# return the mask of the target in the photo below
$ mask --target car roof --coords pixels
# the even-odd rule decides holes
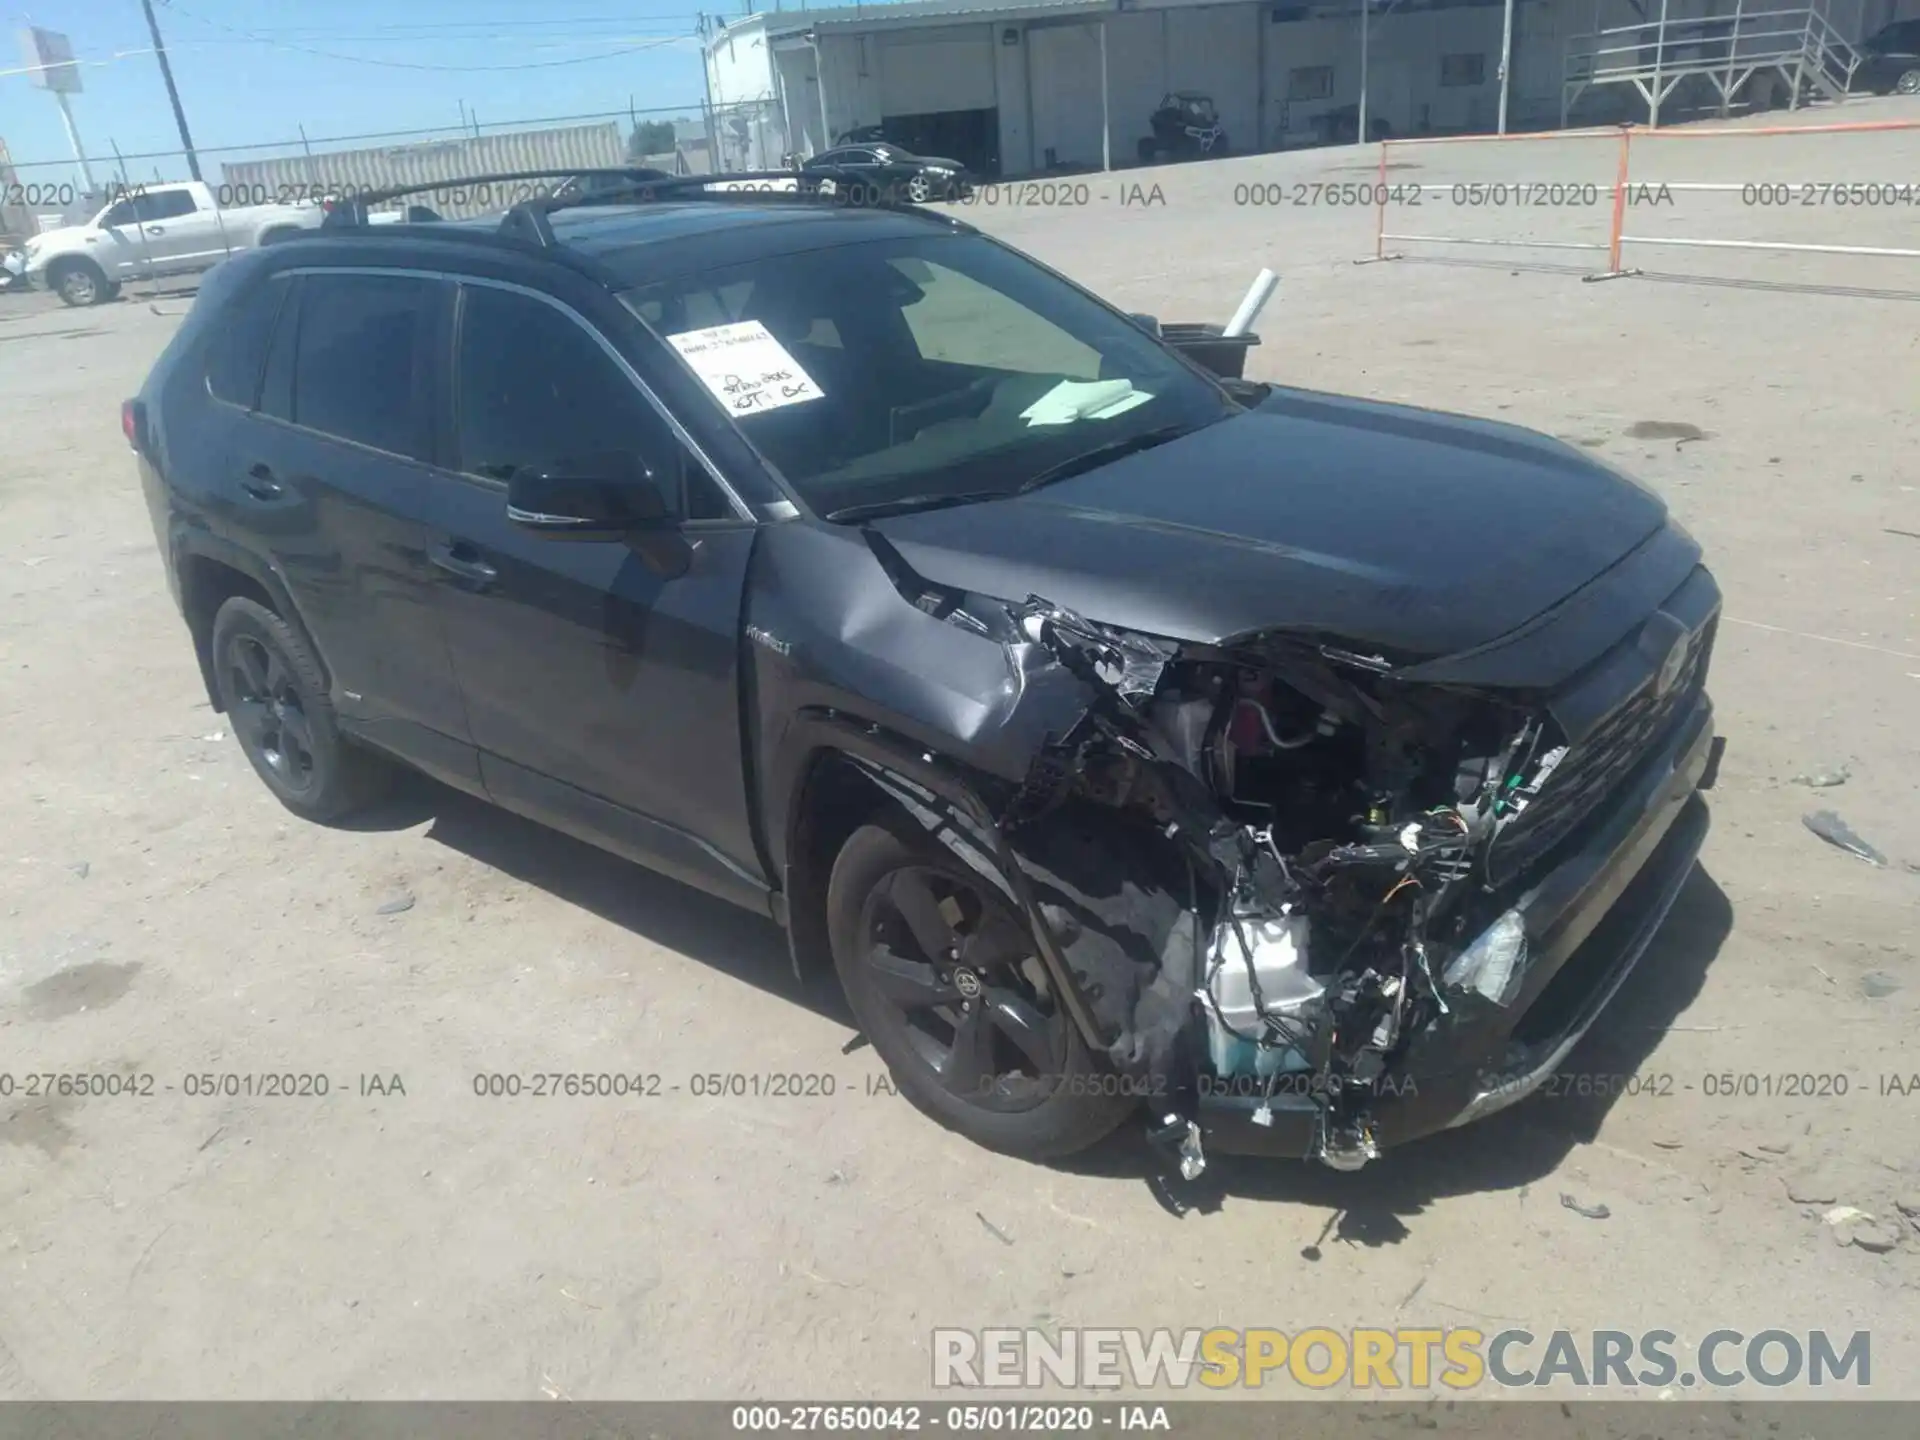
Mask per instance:
[[[546,215],[553,244],[542,246],[506,225],[511,212],[406,225],[352,226],[297,232],[281,244],[300,248],[378,238],[378,254],[393,255],[393,244],[430,243],[443,261],[445,241],[465,241],[497,250],[504,246],[528,257],[542,255],[593,274],[613,288],[622,289],[690,273],[733,266],[775,256],[877,239],[973,232],[974,228],[955,218],[908,208],[848,205],[784,195],[761,199],[748,192],[723,193],[691,198],[659,198],[636,203],[591,202],[552,210]]]

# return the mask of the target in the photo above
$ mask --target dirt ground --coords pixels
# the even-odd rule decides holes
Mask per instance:
[[[355,829],[296,822],[258,784],[201,690],[115,417],[186,308],[178,297],[67,311],[39,296],[0,296],[0,390],[8,399],[0,498],[0,1071],[20,1078],[0,1104],[0,1398],[895,1397],[928,1392],[932,1326],[1446,1326],[1708,1330],[1872,1330],[1874,1395],[1920,1397],[1920,1234],[1895,1206],[1920,1194],[1920,925],[1920,263],[1886,258],[1628,250],[1652,275],[1588,285],[1590,254],[1406,247],[1409,259],[1371,266],[1375,214],[1363,205],[1235,204],[1235,186],[1369,179],[1376,152],[1345,149],[1086,178],[1087,199],[1013,190],[963,212],[1126,306],[1172,319],[1224,319],[1259,264],[1282,274],[1252,369],[1263,378],[1498,417],[1566,437],[1654,485],[1706,547],[1727,599],[1711,684],[1727,744],[1704,861],[1640,969],[1567,1068],[1619,1096],[1549,1095],[1351,1175],[1221,1159],[1207,1205],[1175,1219],[1149,1194],[1136,1130],[1059,1169],[984,1154],[869,1087],[882,1073],[832,1002],[796,993],[777,931],[725,905],[424,782]],[[1613,152],[1562,140],[1549,147],[1411,147],[1393,160],[1436,191],[1420,233],[1606,237],[1606,208],[1488,210],[1449,199],[1455,178],[1610,179]],[[1779,140],[1649,143],[1648,180],[1920,180],[1920,131]],[[1920,208],[1770,211],[1731,192],[1689,193],[1630,233],[1914,244]],[[679,1089],[650,1100],[479,1098],[479,1072],[658,1072]],[[831,1099],[696,1097],[694,1077],[720,1070],[832,1075]],[[326,1098],[188,1097],[186,1077],[213,1072],[325,1074]],[[25,1076],[44,1072],[154,1074],[154,1096],[25,1097]],[[1816,839],[1802,815],[1832,808],[1891,861],[1879,868]],[[1876,1217],[1890,1251],[1838,1243],[1823,1214],[1844,1204]],[[1911,100],[1847,106],[1846,119],[1920,115]],[[1844,784],[1818,789],[1795,778],[1845,767]],[[1781,1098],[1793,1075],[1825,1093]]]

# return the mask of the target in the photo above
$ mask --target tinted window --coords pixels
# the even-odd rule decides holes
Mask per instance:
[[[636,455],[659,476],[668,503],[689,518],[723,518],[734,513],[704,471],[699,471],[679,440],[622,369],[579,322],[542,301],[481,285],[465,290],[460,326],[457,391],[460,468],[474,474],[503,481],[522,467],[594,464],[597,456]]]
[[[303,279],[292,365],[292,420],[299,425],[396,454],[425,458],[429,455],[432,411],[428,361],[438,285],[429,280],[377,275],[310,275]],[[273,365],[263,406],[273,396]]]
[[[196,207],[193,197],[189,192],[180,189],[152,193],[136,197],[134,204],[138,217],[144,221],[162,220],[195,213]]]
[[[283,279],[273,279],[252,288],[229,306],[209,341],[207,365],[209,391],[218,398],[252,409],[259,395],[262,372],[277,315],[291,285]]]
[[[135,216],[135,208],[134,201],[129,199],[117,203],[104,213],[98,223],[103,227],[108,228],[122,226],[133,223]]]

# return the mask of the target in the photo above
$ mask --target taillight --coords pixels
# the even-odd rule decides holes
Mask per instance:
[[[123,434],[131,448],[137,453],[143,453],[144,437],[144,408],[141,402],[135,398],[123,401],[121,412]]]

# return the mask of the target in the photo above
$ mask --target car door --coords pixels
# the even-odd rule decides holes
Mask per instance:
[[[179,189],[152,194],[147,199],[161,203],[146,223],[148,234],[163,240],[166,259],[161,273],[188,273],[207,268],[226,256],[232,248],[222,213],[209,198],[204,206],[191,190]]]
[[[122,199],[103,212],[96,226],[101,239],[89,250],[109,278],[117,283],[151,274],[164,257],[165,234],[147,235],[141,214],[152,197],[141,193]]]
[[[292,287],[279,305],[253,421],[231,445],[227,459],[232,524],[254,544],[264,546],[332,673],[336,702],[348,727],[453,783],[478,790],[479,777],[436,603],[440,577],[429,556],[429,525],[436,497],[434,459],[441,377],[437,363],[450,319],[452,285],[435,277],[330,269],[295,272],[273,283]]]
[[[455,342],[451,466],[444,478],[444,530],[433,537],[449,645],[486,786],[498,802],[747,904],[763,902],[764,888],[750,826],[743,766],[739,675],[743,593],[754,536],[751,524],[697,461],[612,340],[580,311],[532,291],[475,280],[462,282]],[[656,546],[554,539],[521,529],[507,518],[507,481],[518,467],[551,467],[595,456],[631,455],[667,478],[680,528],[660,540],[685,566],[664,562]]]

